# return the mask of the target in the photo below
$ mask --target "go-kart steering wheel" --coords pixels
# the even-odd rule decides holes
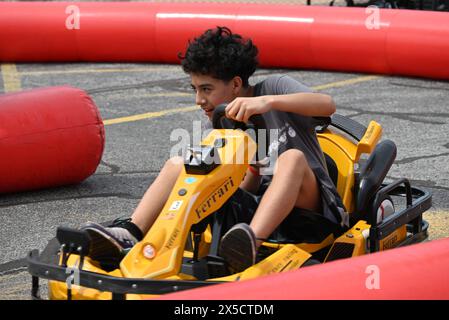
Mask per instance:
[[[269,143],[270,141],[266,126],[265,120],[261,114],[257,114],[253,115],[248,119],[248,123],[237,121],[226,117],[225,109],[227,105],[225,104],[221,104],[214,109],[212,119],[213,129],[240,129],[243,131],[250,129],[252,129],[255,135],[255,138],[259,148],[260,144],[258,128],[265,130],[265,149],[264,155],[268,157]],[[260,153],[256,153],[256,161],[262,160],[258,157]]]

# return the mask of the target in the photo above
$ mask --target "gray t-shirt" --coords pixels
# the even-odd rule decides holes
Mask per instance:
[[[336,188],[329,176],[324,156],[318,141],[315,129],[318,123],[316,118],[304,116],[295,113],[272,110],[262,115],[268,130],[273,129],[277,129],[277,140],[270,143],[269,153],[277,151],[277,156],[290,149],[297,149],[303,152],[320,185],[323,203],[323,212],[324,216],[334,222],[343,226],[349,224],[348,217]],[[287,75],[281,76],[271,76],[255,85],[254,92],[254,96],[273,95],[279,95],[303,92],[313,92],[309,88]],[[271,177],[264,177],[264,181],[269,181]]]

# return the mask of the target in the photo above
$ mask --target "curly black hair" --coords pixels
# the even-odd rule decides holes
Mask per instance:
[[[232,80],[235,76],[239,76],[242,80],[244,88],[248,86],[248,79],[256,70],[258,63],[258,49],[250,39],[245,40],[239,34],[233,34],[229,28],[219,26],[214,29],[209,29],[193,41],[189,41],[185,55],[178,54],[184,71],[189,74],[196,74],[209,75],[217,79],[228,81]]]

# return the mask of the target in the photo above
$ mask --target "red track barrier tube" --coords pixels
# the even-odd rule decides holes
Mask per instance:
[[[423,11],[380,9],[378,13],[359,8],[304,6],[276,4],[236,4],[210,3],[206,4],[184,3],[127,3],[27,2],[1,2],[0,7],[0,61],[16,62],[33,61],[78,61],[155,62],[178,63],[177,54],[185,50],[187,41],[207,29],[220,25],[226,25],[236,32],[253,39],[260,49],[261,66],[268,67],[302,68],[387,74],[426,77],[440,79],[449,79],[449,23],[448,13]],[[76,17],[78,24],[72,23]],[[78,11],[71,10],[75,6]]]
[[[94,173],[100,162],[104,147],[105,140],[103,123],[97,108],[92,100],[81,90],[69,87],[53,87],[0,95],[0,193],[39,189],[77,183],[82,181]]]
[[[231,300],[235,299],[276,300],[297,300],[320,299],[324,300],[377,299],[417,300],[438,299],[445,300],[449,299],[449,277],[447,273],[449,266],[449,238],[436,240],[350,259],[346,259],[308,267],[294,271],[272,275],[257,279],[214,286],[205,288],[190,290],[163,296],[162,299],[199,300]]]

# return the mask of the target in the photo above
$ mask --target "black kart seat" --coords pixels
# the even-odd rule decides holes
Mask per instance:
[[[326,164],[328,171],[328,173],[331,179],[335,186],[337,186],[338,180],[338,168],[336,163],[335,162],[328,154],[324,153]]]
[[[376,194],[376,192],[381,186],[384,180],[396,157],[397,151],[395,143],[390,140],[384,140],[377,145],[365,164],[361,167],[358,182],[355,187],[356,201],[355,205],[356,207],[354,219],[366,219],[366,217],[369,213],[371,201]]]

